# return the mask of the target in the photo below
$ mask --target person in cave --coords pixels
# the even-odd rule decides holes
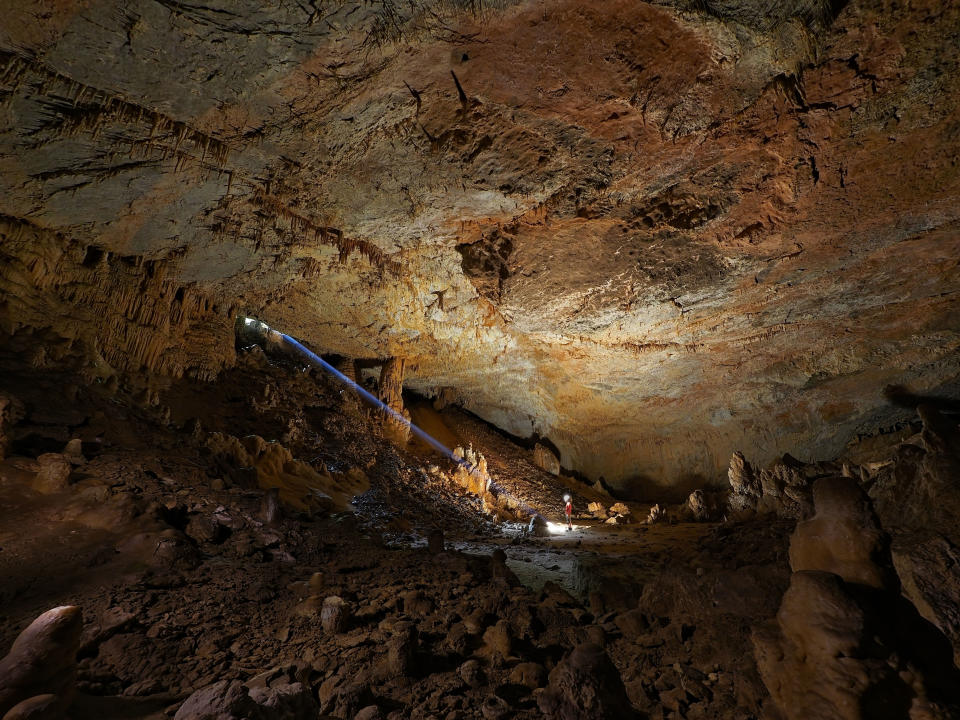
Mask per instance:
[[[567,523],[567,532],[572,531],[572,499],[570,494],[564,495],[565,507],[565,512]]]

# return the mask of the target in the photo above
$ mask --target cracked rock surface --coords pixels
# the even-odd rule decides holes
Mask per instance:
[[[148,399],[179,376],[211,379],[236,363],[232,339],[235,316],[248,313],[327,352],[358,359],[405,358],[407,388],[446,396],[514,435],[549,438],[562,466],[640,494],[657,485],[686,489],[722,478],[732,451],[743,447],[761,465],[788,451],[812,459],[837,458],[848,440],[894,426],[907,412],[882,393],[885,386],[906,386],[912,393],[956,396],[960,365],[960,203],[958,199],[960,7],[931,0],[910,3],[791,1],[769,6],[756,0],[577,3],[572,1],[286,2],[145,0],[9,1],[0,30],[0,333],[38,369],[80,354],[89,380],[139,386]]]

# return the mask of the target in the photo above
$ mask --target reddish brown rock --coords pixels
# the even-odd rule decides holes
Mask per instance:
[[[56,710],[62,713],[72,699],[76,669],[76,655],[79,648],[82,628],[81,610],[73,605],[53,608],[41,615],[18,635],[8,653],[0,662],[0,716],[21,702],[40,695],[55,695],[55,700],[36,701],[38,707],[49,708],[51,701],[55,704]],[[20,712],[27,712],[22,707]]]

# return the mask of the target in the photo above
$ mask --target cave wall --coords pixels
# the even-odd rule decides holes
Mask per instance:
[[[761,2],[536,2],[292,3],[66,0],[43,4],[12,0],[0,33],[0,329],[23,346],[27,363],[54,362],[65,346],[86,356],[91,377],[209,378],[233,363],[233,319],[250,313],[320,349],[351,357],[405,357],[407,385],[427,394],[452,387],[464,406],[514,434],[548,436],[565,466],[639,492],[650,485],[692,485],[715,479],[737,447],[762,463],[786,451],[809,458],[837,456],[849,439],[891,427],[910,413],[883,393],[892,384],[918,394],[956,393],[960,376],[960,217],[959,8],[936,2],[786,2],[771,11]]]

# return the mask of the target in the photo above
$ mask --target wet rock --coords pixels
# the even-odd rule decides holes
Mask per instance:
[[[43,613],[18,635],[9,652],[0,662],[0,716],[22,701],[41,695],[54,694],[61,704],[57,706],[61,712],[72,698],[76,673],[76,655],[80,645],[82,629],[82,618],[80,608],[73,606],[61,606]]]
[[[346,631],[349,625],[352,615],[352,610],[349,604],[339,596],[330,596],[324,599],[321,610],[321,625],[326,632],[331,633],[341,633]]]
[[[30,484],[33,489],[43,494],[52,494],[66,489],[69,485],[69,477],[72,471],[72,465],[64,455],[57,453],[47,453],[41,455],[37,458],[40,468],[38,474]]]
[[[555,454],[547,447],[537,442],[534,448],[533,458],[534,464],[553,475],[559,475],[561,469],[559,460]]]
[[[809,520],[798,523],[790,543],[790,564],[795,572],[803,570],[820,570],[837,574],[846,581],[876,588],[891,588],[896,586],[896,580],[889,561],[889,538],[880,528],[866,495],[855,480],[848,478],[821,478],[815,482],[813,490],[816,515]]]
[[[633,718],[635,714],[618,671],[602,648],[593,644],[584,644],[577,647],[550,672],[548,686],[538,694],[537,701],[540,709],[549,720],[600,720],[604,718]]]

